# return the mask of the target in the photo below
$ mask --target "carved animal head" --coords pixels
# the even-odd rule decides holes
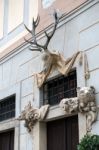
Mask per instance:
[[[37,26],[38,26],[40,19],[40,17],[39,14],[37,18],[35,22],[33,17],[32,26],[32,30],[30,30],[25,24],[25,27],[27,30],[32,36],[32,41],[28,40],[25,39],[25,41],[29,43],[31,45],[29,49],[32,51],[38,51],[42,52],[43,51],[47,53],[50,53],[48,49],[48,46],[51,39],[54,34],[59,21],[59,20],[58,14],[55,10],[53,14],[55,21],[53,29],[51,33],[46,33],[48,32],[44,31],[46,37],[46,41],[44,45],[41,45],[37,42],[36,35],[35,31]]]
[[[78,110],[78,98],[76,97],[72,98],[66,98],[62,99],[59,105],[64,111],[68,113],[77,112]]]
[[[68,112],[69,111],[69,107],[68,103],[69,99],[67,98],[65,98],[61,100],[59,105],[64,111]]]
[[[77,94],[78,98],[80,101],[81,102],[88,103],[89,102],[93,102],[95,99],[95,91],[94,87],[90,86],[91,87],[87,87],[77,88]]]

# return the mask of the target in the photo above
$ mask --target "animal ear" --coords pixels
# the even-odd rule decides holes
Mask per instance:
[[[89,87],[92,89],[92,90],[95,95],[95,88],[92,86]]]

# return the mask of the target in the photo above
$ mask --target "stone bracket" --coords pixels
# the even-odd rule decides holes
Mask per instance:
[[[95,95],[95,91],[94,87],[81,87],[83,88],[78,88],[77,93],[77,97],[72,98],[68,98],[62,99],[59,105],[67,114],[70,114],[74,112],[79,112],[86,116],[86,122],[87,132],[90,132],[92,128],[92,124],[96,121],[97,117],[97,115],[98,107],[96,106]]]

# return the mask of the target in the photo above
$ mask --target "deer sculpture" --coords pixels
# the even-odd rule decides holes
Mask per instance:
[[[58,24],[59,22],[60,17],[58,16],[58,12],[54,11],[53,15],[54,17],[55,22],[54,23],[53,29],[51,33],[47,33],[46,29],[44,32],[46,37],[45,45],[44,43],[44,45],[40,45],[37,41],[36,37],[36,33],[35,32],[38,25],[40,21],[40,17],[38,16],[35,22],[33,18],[32,25],[32,30],[30,30],[25,24],[25,27],[27,30],[32,36],[32,41],[30,40],[26,40],[26,39],[24,40],[30,44],[30,48],[28,48],[32,51],[36,51],[43,52],[42,59],[44,63],[43,70],[44,71],[42,71],[38,74],[37,74],[36,78],[37,76],[37,83],[38,87],[41,87],[43,83],[47,78],[48,76],[53,70],[58,69],[59,72],[65,75],[69,72],[76,58],[79,53],[78,51],[76,55],[74,55],[73,59],[71,58],[66,61],[65,60],[63,56],[58,52],[54,50],[55,51],[50,51],[48,48],[49,43],[55,32]]]
[[[56,63],[54,62],[58,62],[56,61],[55,60],[56,56],[56,52],[55,51],[51,52],[49,51],[48,46],[50,42],[50,41],[54,34],[56,30],[57,26],[59,22],[59,19],[58,14],[55,10],[53,14],[55,22],[54,23],[53,29],[51,33],[47,33],[47,31],[44,31],[46,38],[45,44],[44,45],[40,45],[37,41],[36,37],[36,33],[35,32],[38,25],[40,21],[40,17],[39,14],[37,18],[35,22],[33,18],[32,25],[32,30],[30,30],[25,24],[25,27],[27,30],[32,36],[32,41],[28,40],[25,39],[25,41],[29,43],[30,44],[30,48],[28,48],[32,51],[36,51],[43,52],[42,61],[43,59],[44,65],[44,70],[43,70],[46,75],[47,72],[47,75],[49,71],[50,72],[52,65]]]
[[[40,21],[40,17],[39,14],[37,18],[35,22],[33,17],[32,26],[32,30],[30,30],[25,24],[25,27],[27,30],[32,36],[32,41],[28,40],[25,39],[25,41],[29,43],[31,45],[29,49],[32,51],[35,51],[44,52],[44,54],[42,58],[45,63],[44,62],[45,71],[47,67],[51,65],[48,64],[52,63],[52,57],[53,53],[51,53],[48,49],[48,47],[49,43],[55,32],[59,21],[59,19],[58,14],[55,10],[53,14],[55,21],[54,26],[52,32],[48,34],[45,30],[44,32],[46,37],[46,41],[44,45],[42,45],[38,44],[36,37],[36,33],[35,32],[38,25]]]

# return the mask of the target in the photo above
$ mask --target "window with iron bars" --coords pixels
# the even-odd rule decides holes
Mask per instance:
[[[43,102],[40,103],[54,105],[58,104],[63,98],[65,98],[76,97],[77,95],[76,89],[77,87],[77,81],[76,74],[76,70],[73,71],[68,74],[68,76],[62,76],[56,77],[56,78],[49,81],[44,84],[43,89]]]
[[[15,95],[13,95],[11,96],[6,98],[2,100],[0,100],[0,122],[11,118],[15,117]]]

